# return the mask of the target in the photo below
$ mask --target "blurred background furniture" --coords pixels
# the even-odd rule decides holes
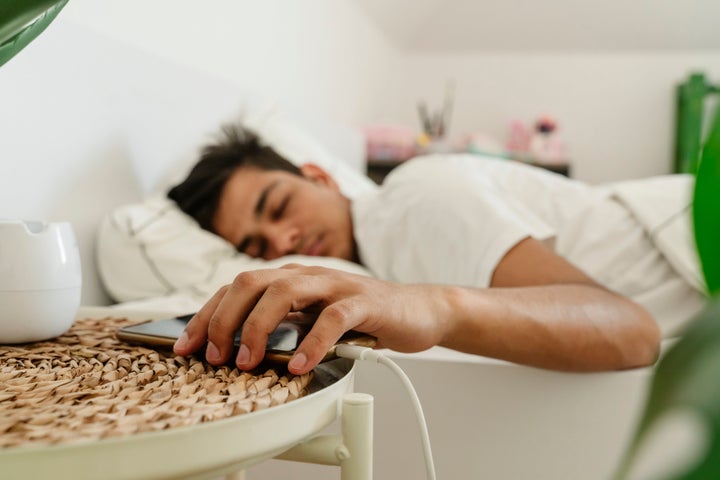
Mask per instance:
[[[384,179],[393,169],[402,164],[406,160],[384,159],[381,160],[369,159],[367,161],[367,175],[378,184],[381,184]],[[530,163],[531,165],[562,175],[569,177],[571,176],[571,167],[569,164],[557,165],[543,165]]]
[[[691,73],[688,78],[676,87],[676,117],[674,173],[696,173],[702,145],[707,134],[713,109],[717,106],[720,85],[712,84],[703,73]]]

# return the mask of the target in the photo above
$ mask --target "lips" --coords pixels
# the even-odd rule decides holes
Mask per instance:
[[[302,254],[310,256],[321,256],[322,254],[323,245],[322,241],[322,237],[319,237],[313,241],[305,248],[304,248]]]

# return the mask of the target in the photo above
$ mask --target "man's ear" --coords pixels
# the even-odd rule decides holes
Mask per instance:
[[[325,170],[319,166],[313,163],[307,163],[300,166],[301,174],[307,179],[313,182],[327,187],[337,192],[340,192],[339,186],[332,176]]]

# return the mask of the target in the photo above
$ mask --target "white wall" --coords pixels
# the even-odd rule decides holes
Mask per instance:
[[[73,225],[81,252],[83,283],[82,301],[86,303],[101,303],[108,300],[99,284],[93,256],[95,232],[99,218],[117,203],[128,202],[136,199],[139,192],[131,165],[127,160],[127,144],[119,129],[120,118],[117,114],[117,103],[108,101],[120,93],[123,84],[112,85],[108,67],[113,50],[103,49],[97,38],[89,38],[59,23],[52,26],[32,44],[0,69],[0,218],[57,221],[70,221]]]
[[[676,51],[668,52],[585,53],[408,53],[400,56],[389,78],[396,82],[386,87],[386,101],[379,105],[376,119],[418,125],[416,104],[419,99],[427,100],[431,107],[440,107],[447,79],[456,79],[456,100],[450,133],[455,135],[467,132],[486,132],[501,141],[506,140],[508,124],[516,118],[529,123],[546,112],[558,120],[560,131],[570,150],[574,177],[593,183],[669,173],[672,165],[674,130],[674,86],[685,79],[690,71],[703,71],[716,83],[720,82],[720,51],[701,53]]]
[[[328,115],[339,121],[358,124],[372,113],[376,93],[386,78],[385,73],[393,57],[394,49],[365,16],[359,13],[352,0],[309,0],[297,1],[275,0],[208,0],[200,2],[189,0],[103,0],[72,0],[62,14],[60,21],[70,20],[169,60],[195,68],[232,82],[248,91],[276,98],[285,105]]]

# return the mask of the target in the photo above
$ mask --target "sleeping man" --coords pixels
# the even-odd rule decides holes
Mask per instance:
[[[467,155],[421,156],[394,170],[379,189],[349,200],[328,173],[311,163],[296,167],[245,129],[225,127],[223,139],[207,147],[187,178],[167,195],[203,227],[230,242],[250,256],[272,259],[292,254],[338,257],[362,264],[374,274],[370,277],[325,268],[296,265],[239,273],[232,284],[221,288],[196,314],[173,349],[184,356],[207,344],[206,357],[211,364],[224,364],[234,352],[233,333],[243,325],[241,344],[234,361],[241,370],[253,369],[262,359],[268,336],[289,313],[306,312],[318,317],[287,367],[297,375],[311,370],[344,332],[351,329],[377,336],[378,346],[413,353],[436,345],[543,368],[572,371],[625,369],[650,365],[656,360],[661,336],[673,335],[703,306],[704,296],[699,285],[694,285],[656,244],[655,238],[609,187],[591,186],[516,162]],[[675,176],[664,179],[663,191],[686,189],[691,178]],[[677,194],[686,203],[667,215],[670,220],[687,212],[687,197]]]

